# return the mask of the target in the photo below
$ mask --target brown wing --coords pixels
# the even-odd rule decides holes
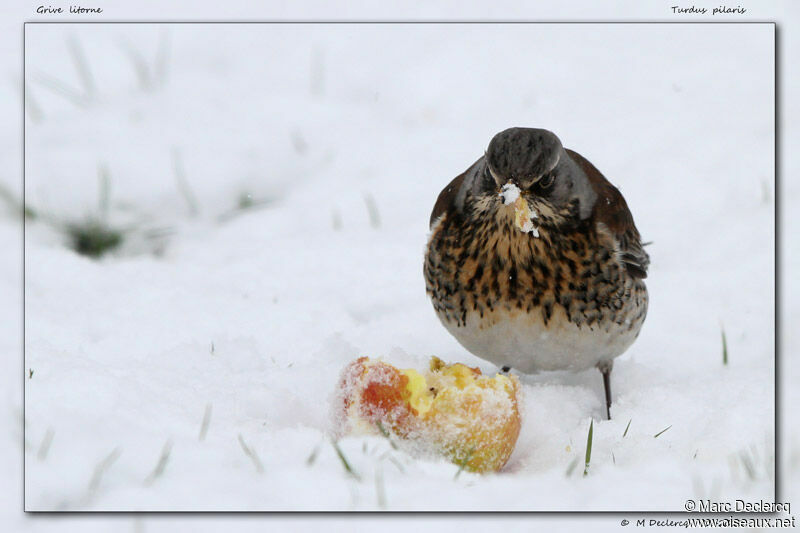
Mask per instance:
[[[619,245],[620,257],[630,275],[636,278],[646,278],[650,260],[648,255],[643,248],[640,235],[636,227],[632,216],[624,198],[617,188],[612,185],[593,164],[576,152],[566,149],[571,158],[580,166],[587,176],[598,197],[591,215],[596,222],[602,222],[614,235]]]
[[[428,227],[432,227],[434,222],[443,214],[448,212],[455,207],[455,200],[462,185],[465,177],[482,158],[477,161],[461,174],[455,178],[441,191],[433,208]]]

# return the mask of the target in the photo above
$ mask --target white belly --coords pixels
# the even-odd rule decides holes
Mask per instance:
[[[623,353],[635,340],[641,323],[629,329],[629,324],[604,323],[602,327],[594,324],[591,328],[584,323],[580,328],[556,313],[546,327],[538,315],[532,316],[520,311],[495,310],[492,314],[481,319],[477,313],[469,313],[465,326],[460,327],[442,320],[449,332],[472,354],[500,366],[509,366],[522,373],[535,373],[541,371],[564,370],[578,371],[593,367],[602,361],[609,361]]]

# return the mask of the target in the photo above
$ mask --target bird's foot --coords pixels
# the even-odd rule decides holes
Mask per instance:
[[[603,361],[597,364],[597,369],[602,373],[605,394],[607,418],[609,420],[611,419],[610,412],[611,403],[612,403],[611,397],[610,376],[613,365],[613,360],[608,361]]]

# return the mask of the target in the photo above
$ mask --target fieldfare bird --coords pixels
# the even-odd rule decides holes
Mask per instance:
[[[595,366],[602,373],[608,419],[611,406],[610,375],[614,360],[636,340],[646,316],[649,296],[644,282],[650,261],[623,195],[585,157],[563,146],[556,135],[544,129],[512,128],[494,135],[484,155],[446,186],[434,204],[424,265],[427,292],[438,316],[449,332],[470,352],[507,370],[511,368],[524,373],[559,370],[579,371]]]

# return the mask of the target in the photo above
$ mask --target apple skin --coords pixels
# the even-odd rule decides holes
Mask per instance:
[[[498,375],[494,378],[482,375],[480,370],[458,363],[447,365],[437,358],[432,358],[429,370],[425,376],[413,370],[402,370],[382,361],[362,357],[347,365],[343,371],[339,384],[335,411],[338,422],[337,435],[393,432],[402,440],[408,441],[449,459],[467,470],[477,472],[499,471],[507,462],[513,451],[520,432],[521,420],[518,404],[521,388],[516,376]]]
[[[340,396],[345,421],[362,427],[360,432],[371,432],[362,430],[365,423],[377,430],[379,424],[392,430],[399,435],[406,435],[416,428],[416,411],[410,405],[408,401],[410,394],[407,390],[409,378],[398,369],[380,361],[371,361],[366,357],[361,357],[348,365],[343,371],[339,386]],[[355,432],[345,429],[339,432]]]

